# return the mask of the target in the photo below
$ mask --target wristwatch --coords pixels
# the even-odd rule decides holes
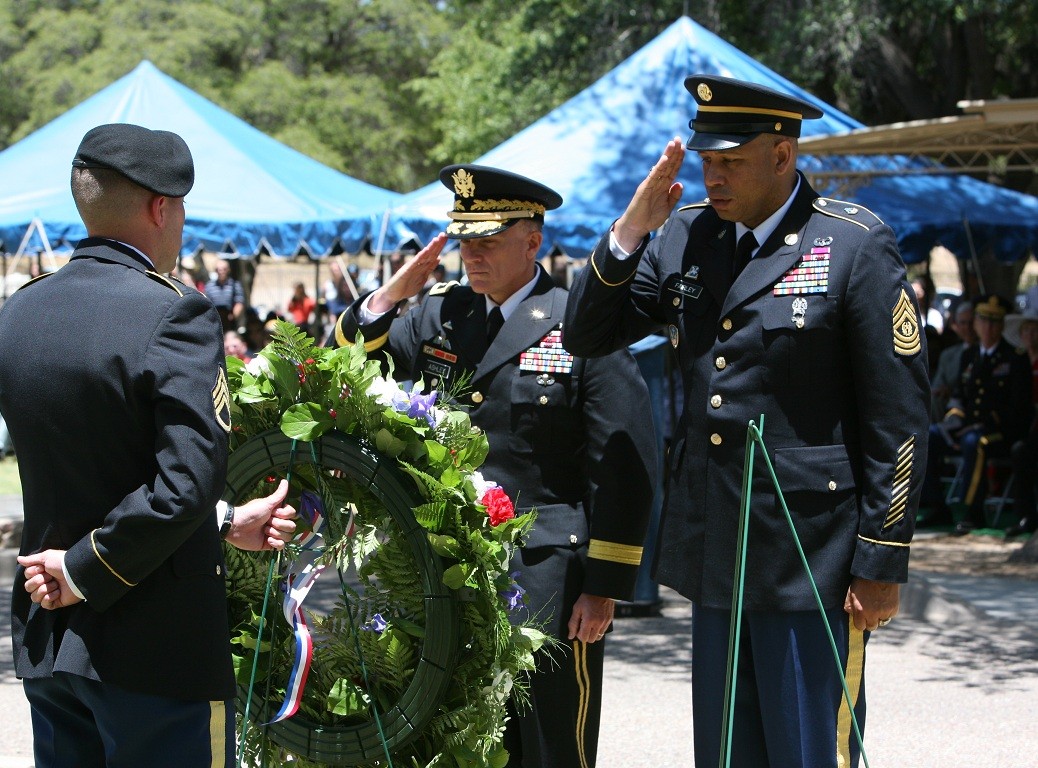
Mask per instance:
[[[231,530],[233,522],[235,509],[234,506],[228,503],[224,502],[226,505],[226,509],[219,531],[221,539],[225,539]]]

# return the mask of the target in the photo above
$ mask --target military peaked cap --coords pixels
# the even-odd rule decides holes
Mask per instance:
[[[988,294],[977,297],[973,302],[975,316],[993,320],[1004,320],[1006,316],[1011,310],[1011,306],[1008,300],[997,294]]]
[[[810,103],[766,87],[729,78],[709,75],[691,75],[685,79],[685,85],[697,102],[697,115],[688,123],[694,132],[686,144],[689,149],[699,151],[719,151],[739,146],[764,133],[800,137],[802,120],[822,118],[823,112]]]
[[[454,192],[454,206],[447,216],[452,220],[445,231],[451,239],[467,239],[494,235],[523,219],[543,221],[545,211],[557,208],[564,202],[559,194],[546,186],[523,176],[496,168],[474,165],[458,164],[443,168],[439,175],[441,182]]]
[[[98,126],[87,132],[83,138],[73,161],[73,167],[90,168],[104,168],[114,170],[138,185],[157,194],[169,197],[185,197],[193,186],[194,176],[193,160],[186,142],[178,135],[169,131],[152,130],[133,124],[118,123]]]

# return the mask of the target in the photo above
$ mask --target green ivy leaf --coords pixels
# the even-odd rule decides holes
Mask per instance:
[[[300,403],[287,408],[282,418],[281,425],[282,432],[290,438],[305,441],[312,441],[334,426],[334,422],[325,410],[319,405],[315,403]]]
[[[408,445],[392,434],[389,430],[382,428],[375,434],[375,443],[377,450],[392,457],[396,457],[400,455]]]
[[[458,557],[460,553],[459,541],[451,536],[429,533],[428,536],[430,543],[436,553],[442,556],[454,558]]]
[[[368,698],[361,689],[356,686],[352,681],[340,677],[332,686],[327,697],[327,709],[334,714],[342,716],[348,716],[366,713],[368,709]]]
[[[443,577],[443,583],[450,588],[457,589],[465,585],[475,570],[475,565],[467,563],[458,563],[445,570]]]

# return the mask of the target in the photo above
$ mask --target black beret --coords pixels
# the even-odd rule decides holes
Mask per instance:
[[[83,138],[73,161],[74,167],[111,169],[148,190],[167,197],[185,197],[193,186],[194,172],[192,157],[188,146],[180,136],[168,131],[152,130],[133,124],[117,123],[98,126],[87,132]]]
[[[810,103],[764,86],[724,77],[708,75],[691,75],[685,79],[685,86],[696,100],[698,106],[697,115],[688,123],[694,132],[686,144],[689,149],[700,151],[719,151],[739,146],[764,133],[800,137],[802,119],[816,119],[823,116],[823,112]]]
[[[558,193],[544,185],[518,174],[490,167],[466,164],[457,164],[443,168],[439,175],[441,182],[455,193],[454,206],[447,216],[452,219],[445,232],[451,239],[466,239],[494,235],[523,219],[543,221],[545,211],[557,208],[562,205],[562,198]]]

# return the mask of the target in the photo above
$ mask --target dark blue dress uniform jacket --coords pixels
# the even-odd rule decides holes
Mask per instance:
[[[727,609],[731,605],[738,519],[748,422],[764,415],[763,436],[826,608],[841,607],[852,575],[889,582],[906,581],[909,547],[926,460],[928,405],[925,342],[921,339],[917,312],[892,231],[871,213],[852,204],[819,198],[802,177],[799,191],[780,224],[733,284],[734,224],[725,222],[706,204],[688,206],[673,214],[659,235],[626,261],[611,256],[607,234],[575,281],[565,323],[564,344],[577,355],[605,354],[663,327],[670,331],[685,383],[685,404],[669,459],[670,481],[658,548],[658,580],[704,606]],[[759,450],[755,461],[744,606],[750,609],[805,610],[817,606]]]
[[[25,513],[22,554],[53,548],[67,550],[66,568],[87,601],[50,612],[31,603],[19,571],[13,591],[12,632],[17,676],[43,678],[60,670],[139,692],[192,700],[227,700],[235,694],[226,614],[222,552],[215,511],[225,478],[229,416],[219,320],[209,300],[199,292],[151,272],[129,248],[105,239],[81,241],[70,262],[53,274],[24,286],[0,309],[0,407],[17,442]]]
[[[542,348],[560,328],[568,296],[542,269],[535,289],[516,309],[487,349],[485,297],[455,283],[436,285],[420,305],[394,321],[391,312],[363,328],[367,351],[383,350],[393,358],[397,378],[453,387],[465,373],[472,377],[458,404],[468,408],[473,423],[485,431],[491,451],[481,470],[484,477],[500,484],[516,504],[517,513],[536,507],[538,518],[514,567],[520,571],[517,581],[527,592],[524,618],[536,617],[552,633],[565,638],[572,605],[582,592],[620,599],[632,597],[652,500],[656,455],[647,388],[632,356],[625,350],[594,360],[573,360],[571,372],[522,371],[519,357],[531,348]],[[340,318],[335,337],[340,345],[355,341],[357,333],[356,311],[365,296]]]

